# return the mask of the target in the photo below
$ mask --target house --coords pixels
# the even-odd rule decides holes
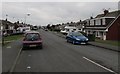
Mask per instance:
[[[0,20],[0,37],[2,35],[2,31],[3,27],[2,24],[2,20]]]
[[[107,29],[106,39],[109,40],[115,40],[120,41],[120,13],[118,17],[116,17],[116,18],[111,24],[107,26],[106,31]]]
[[[68,34],[70,32],[74,32],[72,31],[76,32],[80,30],[76,27],[72,26],[65,26],[63,30],[59,31],[64,34]]]
[[[8,21],[7,22],[7,18],[6,20],[1,20],[2,23],[1,26],[2,24],[1,28],[2,30],[8,34],[9,34],[13,33],[14,25],[12,22]]]
[[[77,21],[75,26],[80,30],[78,31],[85,32],[84,29],[85,26],[84,25],[85,22],[80,20],[78,23]]]
[[[66,34],[70,32],[74,32],[73,31],[75,32],[82,31],[81,27],[82,29],[82,27],[80,22],[82,21],[79,22],[72,22],[68,23],[68,22],[61,26],[63,26],[63,27],[60,32],[64,34]]]
[[[118,29],[120,29],[120,27],[117,26],[120,24],[118,24],[120,20],[119,18],[120,16],[119,17],[120,13],[120,10],[115,11],[111,12],[110,13],[107,9],[106,11],[105,9],[104,14],[100,14],[98,15],[94,18],[91,17],[90,19],[86,19],[85,22],[86,22],[85,25],[85,32],[88,34],[95,34],[96,37],[103,40],[119,40],[118,37],[119,33],[118,35]]]

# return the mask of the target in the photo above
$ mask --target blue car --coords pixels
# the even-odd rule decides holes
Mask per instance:
[[[70,42],[74,44],[87,44],[88,42],[88,38],[84,36],[84,35],[79,32],[71,32],[69,33],[68,33],[66,37],[68,43],[69,42]]]

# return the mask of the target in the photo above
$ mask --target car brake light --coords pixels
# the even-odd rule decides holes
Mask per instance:
[[[42,40],[40,37],[39,40]]]

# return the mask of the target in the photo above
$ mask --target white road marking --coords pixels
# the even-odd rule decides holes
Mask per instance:
[[[105,67],[89,59],[85,57],[83,57],[83,58],[92,63],[108,71],[113,73],[118,74],[112,70]]]
[[[7,46],[6,48],[11,48],[11,46]]]
[[[28,66],[27,69],[30,69],[32,67]]]

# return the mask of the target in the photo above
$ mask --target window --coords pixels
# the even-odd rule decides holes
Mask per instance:
[[[105,25],[105,18],[103,18],[102,21],[102,25]]]
[[[97,19],[96,21],[96,25],[101,25],[100,19]]]
[[[32,34],[27,34],[26,36],[26,40],[29,41],[34,41],[39,39],[39,34],[36,34],[32,33],[34,34],[30,33]]]
[[[94,24],[94,20],[90,20],[90,26],[93,26]]]

